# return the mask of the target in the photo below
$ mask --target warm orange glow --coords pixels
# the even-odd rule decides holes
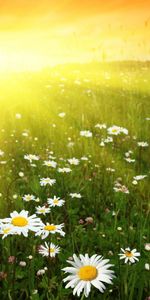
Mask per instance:
[[[110,0],[106,1],[98,0],[78,0],[74,1],[68,0],[32,0],[28,1],[24,0],[6,0],[0,2],[0,70],[6,70],[15,69],[15,70],[38,69],[44,66],[70,62],[84,62],[94,60],[99,60],[150,59],[150,52],[149,35],[150,31],[149,0]]]

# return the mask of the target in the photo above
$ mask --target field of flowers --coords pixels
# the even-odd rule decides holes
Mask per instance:
[[[111,300],[150,300],[150,287],[149,278],[150,264],[149,257],[150,249],[149,224],[149,209],[150,139],[150,64],[146,63],[130,62],[128,63],[118,63],[77,65],[61,66],[39,72],[31,72],[1,75],[0,86],[1,90],[0,101],[1,116],[0,123],[0,299],[19,300],[29,299],[36,300],[106,299]]]

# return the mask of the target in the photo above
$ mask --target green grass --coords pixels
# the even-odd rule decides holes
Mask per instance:
[[[59,208],[52,208],[51,214],[45,217],[41,216],[41,220],[53,222],[56,224],[65,223],[65,237],[59,239],[59,235],[52,235],[52,241],[61,247],[61,251],[55,259],[51,261],[50,274],[46,271],[45,275],[37,277],[36,272],[48,265],[48,260],[41,257],[36,248],[45,241],[35,237],[30,232],[29,237],[17,236],[9,236],[0,242],[1,252],[0,259],[1,265],[0,272],[5,272],[8,276],[3,280],[0,274],[0,291],[1,299],[65,300],[78,299],[72,295],[72,289],[66,289],[62,281],[64,275],[61,269],[67,266],[66,259],[75,253],[79,253],[92,255],[96,253],[110,259],[116,276],[113,280],[113,285],[108,285],[105,293],[101,294],[93,287],[88,299],[143,300],[149,296],[148,272],[145,268],[145,263],[149,263],[148,251],[146,251],[144,245],[149,242],[149,208],[148,204],[150,196],[149,185],[149,148],[139,148],[136,142],[147,141],[150,145],[150,121],[145,119],[150,117],[150,92],[149,88],[150,72],[150,64],[137,62],[118,63],[60,66],[35,73],[21,73],[2,75],[0,83],[1,92],[0,107],[1,114],[0,123],[0,149],[5,152],[0,161],[7,161],[0,164],[1,171],[0,176],[0,218],[6,218],[13,211],[28,210],[30,215],[35,213],[35,206],[45,204],[48,197],[58,196],[65,200],[65,205]],[[56,169],[43,166],[43,161],[48,159],[49,151],[53,151],[59,168],[68,165],[67,159],[74,157],[79,159],[83,156],[88,156],[88,161],[80,161],[79,166],[71,166],[72,172],[67,174],[58,173]],[[96,123],[106,123],[108,128],[114,124],[128,129],[129,134],[115,137],[113,143],[106,144],[104,148],[100,146],[101,139],[107,137],[107,130],[95,128]],[[120,248],[129,247],[137,249],[141,254],[139,262],[130,266],[119,260]],[[129,189],[129,194],[117,193],[113,190],[114,183],[117,179]],[[41,177],[56,178],[56,184],[48,188],[41,187],[39,183]],[[24,154],[35,154],[40,156],[40,160],[36,162],[36,167],[32,167],[28,161],[24,159]],[[25,203],[21,198],[26,194],[32,194],[40,198],[40,203]],[[133,150],[131,157],[135,159],[134,163],[125,162],[125,152]],[[93,134],[92,138],[80,137],[80,130],[90,130]],[[148,175],[136,185],[132,184],[134,175]],[[82,199],[71,199],[69,193],[81,193]],[[16,255],[16,264],[7,263],[10,255]],[[89,216],[93,218],[93,224],[86,224],[85,219]],[[26,261],[27,267],[19,267],[19,261]],[[65,112],[66,116],[62,119],[57,115],[61,112]],[[22,119],[16,119],[15,113],[21,113]],[[113,168],[116,172],[109,172],[105,168]],[[68,147],[68,142],[74,142],[73,147]],[[19,172],[24,172],[24,177],[19,177]],[[30,254],[34,257],[31,261],[27,258]],[[38,290],[38,294],[33,295],[34,289]],[[23,136],[22,132],[27,132],[29,136]],[[83,219],[84,223],[80,224],[79,219]],[[123,228],[120,232],[117,227]],[[13,195],[17,195],[16,200]]]

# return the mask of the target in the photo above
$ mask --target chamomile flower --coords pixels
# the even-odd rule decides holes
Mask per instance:
[[[36,212],[37,214],[41,214],[46,215],[47,213],[51,213],[49,212],[51,211],[49,207],[43,206],[40,206],[36,207]]]
[[[65,112],[62,112],[57,115],[61,118],[64,118],[66,114]]]
[[[131,159],[130,157],[125,157],[127,158],[123,158],[128,162],[131,163],[135,162],[135,159]]]
[[[0,150],[0,156],[3,156],[4,155],[4,151]]]
[[[60,247],[57,246],[52,243],[51,242],[49,246],[47,242],[45,242],[45,246],[41,245],[39,248],[38,252],[44,257],[44,256],[49,257],[47,256],[53,257],[57,256],[55,255],[58,254],[60,251]]]
[[[108,128],[107,127],[106,124],[99,124],[99,123],[95,125],[95,128],[104,129]]]
[[[0,235],[2,235],[2,239],[3,239],[9,235],[14,234],[12,230],[13,228],[14,227],[10,224],[0,224]]]
[[[107,131],[109,135],[119,135],[121,131],[119,126],[113,125],[113,126],[108,128]]]
[[[138,176],[134,176],[133,179],[137,181],[141,180],[147,177],[147,175],[136,175]]]
[[[108,128],[107,130],[108,134],[113,135],[118,135],[122,133],[126,134],[127,135],[128,134],[128,130],[125,128],[114,125],[113,126]]]
[[[77,159],[73,157],[74,158],[68,159],[68,162],[72,165],[78,165],[79,163],[79,159]]]
[[[51,179],[48,177],[46,178],[41,178],[40,181],[40,185],[42,186],[46,186],[48,184],[51,186],[55,184],[56,183],[56,179]]]
[[[109,269],[112,265],[108,263],[110,259],[103,259],[103,257],[99,255],[95,254],[91,257],[89,257],[87,253],[85,256],[81,254],[79,255],[79,259],[75,254],[73,255],[74,261],[72,261],[68,260],[67,262],[71,264],[71,267],[67,267],[62,270],[66,273],[70,273],[71,274],[64,279],[63,278],[64,283],[68,281],[66,288],[70,288],[69,287],[73,288],[73,295],[77,294],[79,297],[82,291],[83,290],[85,297],[88,297],[90,293],[92,285],[98,289],[99,291],[103,293],[106,288],[104,284],[105,283],[112,284],[113,275],[114,271]]]
[[[87,137],[88,138],[92,137],[92,132],[88,130],[84,130],[80,131],[80,136]]]
[[[64,206],[65,201],[61,199],[60,198],[60,197],[53,196],[55,197],[53,198],[48,198],[48,201],[47,201],[51,208],[52,207],[59,206],[60,208],[63,204]]]
[[[69,167],[65,167],[63,168],[58,168],[58,172],[61,173],[70,173],[72,171]]]
[[[56,162],[52,160],[47,160],[49,161],[44,161],[43,165],[47,166],[48,167],[56,168],[57,164]]]
[[[82,159],[80,160],[87,161],[88,161],[88,158],[85,156],[84,156],[80,158]]]
[[[25,201],[28,202],[34,200],[35,200],[35,196],[34,195],[26,194],[28,195],[25,195],[21,198]]]
[[[120,258],[120,259],[124,259],[125,261],[125,263],[130,263],[128,264],[135,263],[136,261],[140,261],[139,260],[137,257],[141,256],[140,255],[139,251],[138,253],[136,249],[130,250],[129,246],[128,248],[125,248],[125,250],[121,248],[122,253],[119,254]]]
[[[28,155],[24,155],[24,159],[31,161],[29,162],[32,163],[33,159],[35,161],[39,160],[39,156],[31,154],[26,154]]]
[[[23,234],[26,238],[28,235],[29,230],[33,231],[35,232],[39,230],[40,226],[42,226],[43,223],[42,222],[35,214],[30,216],[28,216],[28,211],[23,210],[19,213],[16,211],[15,211],[10,214],[10,218],[6,218],[1,220],[2,223],[6,223],[11,225],[11,229],[14,234],[18,234],[19,235]]]
[[[70,193],[71,198],[81,198],[82,197],[80,193]]]
[[[41,236],[42,239],[48,238],[46,237],[51,233],[53,234],[58,233],[62,236],[66,235],[65,234],[65,233],[62,229],[64,226],[64,224],[57,225],[46,223],[46,226],[44,223],[39,230],[39,231],[36,232],[36,235]]]
[[[127,194],[129,194],[129,190],[128,189],[125,185],[121,185],[121,184],[117,182],[113,188],[115,192],[121,192]]]
[[[121,127],[120,128],[120,132],[126,134],[124,135],[128,135],[128,129]]]
[[[149,146],[148,142],[140,141],[142,142],[138,142],[137,145],[140,147],[144,147],[142,148],[147,147]]]

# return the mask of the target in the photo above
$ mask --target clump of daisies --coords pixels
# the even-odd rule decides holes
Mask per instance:
[[[113,126],[108,128],[107,131],[109,135],[119,135],[123,133],[123,134],[128,135],[128,129],[114,125]]]
[[[40,201],[38,197],[37,199],[34,195],[29,194],[25,194],[22,198],[25,202],[29,202],[32,201],[39,202]]]
[[[92,286],[96,287],[102,294],[105,291],[106,287],[105,288],[105,283],[110,284],[112,284],[112,280],[114,276],[114,271],[109,268],[113,266],[113,265],[109,263],[109,259],[103,259],[103,257],[99,255],[95,254],[92,256],[90,258],[88,254],[82,255],[81,253],[78,258],[75,253],[74,255],[73,253],[73,260],[67,260],[67,261],[71,266],[62,269],[65,273],[69,273],[70,275],[63,279],[64,282],[68,282],[66,286],[66,288],[73,288],[73,295],[77,294],[78,298],[83,290],[85,297],[88,297],[90,293],[91,289]]]
[[[41,158],[39,156],[32,154],[26,154],[25,156],[24,154],[24,159],[29,160],[30,163],[32,163],[32,161],[37,161]]]
[[[80,136],[90,138],[92,137],[92,132],[88,130],[83,130],[81,131],[80,132]]]
[[[55,184],[56,183],[56,179],[52,179],[48,177],[46,178],[41,178],[40,181],[40,185],[43,186],[50,185],[51,186]]]
[[[35,232],[39,230],[43,224],[40,218],[37,218],[36,214],[29,216],[29,212],[25,210],[23,210],[19,213],[16,211],[15,211],[11,213],[9,218],[5,218],[0,220],[0,234],[4,235],[3,236],[3,238],[9,235],[19,235],[23,234],[26,238],[28,235],[29,231]]]
[[[148,142],[141,141],[137,143],[138,146],[144,148],[149,146]]]
[[[113,188],[115,192],[121,192],[127,194],[129,194],[129,192],[128,188],[124,185],[123,185],[117,181],[116,180],[114,187]]]

